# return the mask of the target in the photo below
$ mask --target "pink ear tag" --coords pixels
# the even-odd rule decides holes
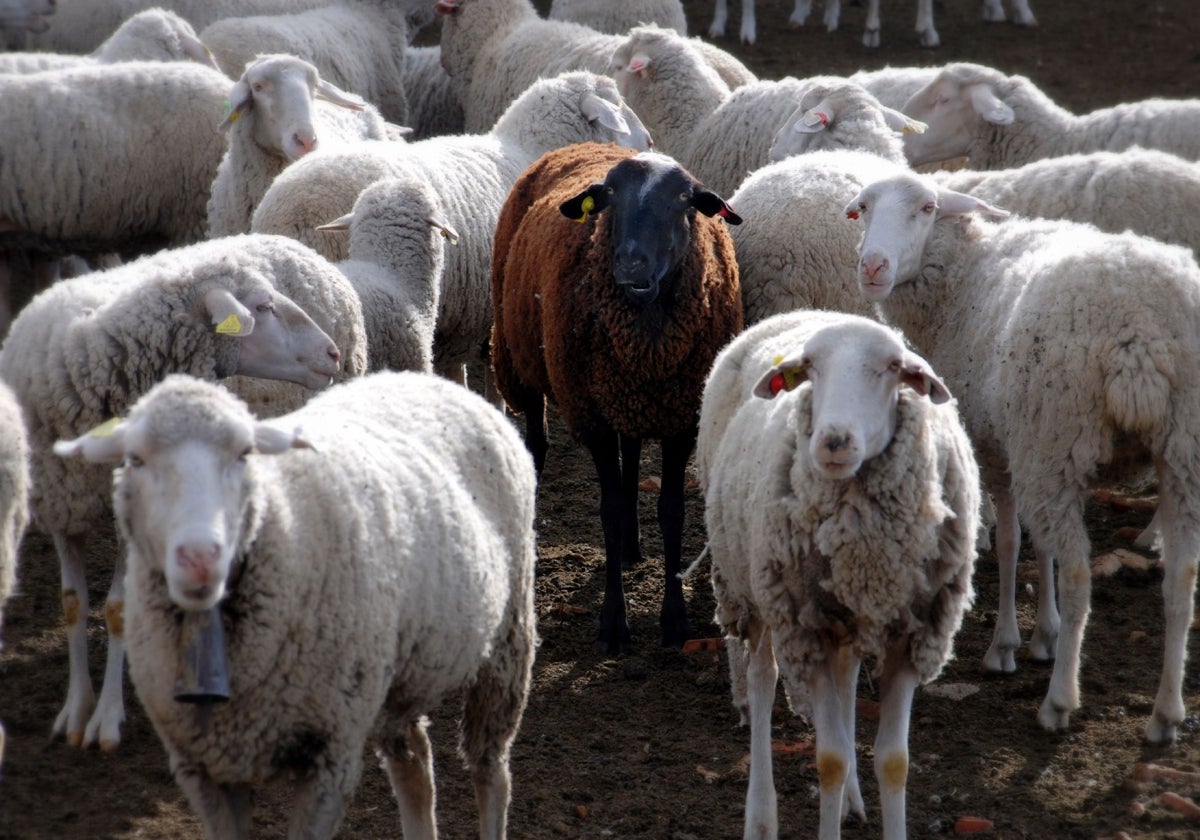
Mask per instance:
[[[776,374],[769,380],[769,387],[773,397],[779,394],[783,390],[785,389],[785,378],[781,372]]]

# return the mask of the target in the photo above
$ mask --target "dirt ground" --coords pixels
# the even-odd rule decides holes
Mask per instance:
[[[606,659],[592,649],[602,588],[602,552],[597,493],[590,460],[557,426],[539,499],[538,605],[541,640],[532,695],[514,751],[511,838],[648,838],[678,840],[739,837],[747,777],[748,737],[730,703],[724,654],[660,649],[656,619],[661,591],[661,546],[651,494],[643,494],[645,563],[626,576],[636,654]],[[989,551],[978,562],[976,602],[957,641],[957,656],[939,682],[977,686],[978,692],[958,701],[920,691],[914,707],[908,825],[911,837],[952,835],[955,820],[968,814],[993,820],[992,836],[1002,838],[1158,838],[1200,838],[1200,822],[1165,808],[1157,799],[1167,786],[1131,782],[1133,764],[1149,760],[1190,771],[1200,769],[1200,716],[1188,717],[1173,748],[1148,748],[1140,737],[1156,688],[1163,646],[1160,573],[1127,570],[1096,582],[1082,670],[1083,705],[1067,734],[1047,735],[1036,726],[1035,711],[1048,685],[1049,667],[1024,659],[1013,677],[985,677],[979,667],[996,615],[996,565]],[[974,60],[1028,75],[1065,106],[1080,111],[1150,96],[1195,96],[1200,78],[1200,14],[1188,0],[1035,2],[1039,29],[980,23],[979,0],[940,0],[937,17],[942,47],[930,52],[916,46],[910,3],[884,0],[883,47],[871,52],[860,46],[863,9],[844,8],[841,31],[789,30],[787,0],[760,0],[758,45],[721,41],[763,77],[849,72],[861,68]],[[0,789],[0,838],[185,838],[202,834],[171,778],[164,753],[127,684],[128,717],[118,752],[79,751],[47,737],[65,695],[68,655],[59,612],[57,563],[47,538],[32,532],[24,542],[19,592],[9,603],[0,671],[0,714],[9,734]],[[441,836],[457,839],[475,834],[474,794],[453,752],[455,708],[447,707],[434,718]],[[816,775],[809,755],[794,750],[775,756],[782,837],[812,837],[817,825]],[[372,754],[340,836],[359,838],[399,837],[397,808]],[[867,824],[849,823],[844,837],[878,837],[881,829],[870,755],[875,723],[860,719],[860,773],[869,813]],[[1115,528],[1144,525],[1148,515],[1092,505],[1088,517],[1097,554],[1117,545]],[[254,815],[256,837],[284,837],[289,809],[286,784],[265,790]],[[100,675],[106,642],[100,611],[110,567],[92,563],[91,665]],[[686,587],[697,636],[713,636],[711,584],[702,570]],[[704,544],[701,498],[690,493],[684,557],[696,557]],[[1019,606],[1026,637],[1032,624],[1037,578],[1027,555],[1022,565]],[[805,721],[776,712],[774,740],[790,746],[812,737]],[[703,32],[711,16],[710,0],[687,0],[692,32]],[[1200,711],[1200,684],[1192,667],[1184,688],[1189,710]],[[1171,791],[1200,799],[1200,785],[1174,783]],[[643,470],[657,474],[657,448],[649,449]],[[872,700],[876,688],[864,677],[859,697]],[[737,32],[736,0],[729,29]]]

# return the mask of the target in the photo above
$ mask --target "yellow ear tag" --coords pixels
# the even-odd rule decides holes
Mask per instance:
[[[121,421],[119,417],[114,417],[95,427],[88,432],[88,436],[100,438],[111,436]]]
[[[215,333],[222,334],[235,335],[241,332],[242,328],[240,320],[236,314],[231,313],[228,317],[215,326]]]
[[[588,215],[595,207],[595,201],[591,195],[585,197],[581,203],[582,216],[574,221],[581,223],[586,222]]]

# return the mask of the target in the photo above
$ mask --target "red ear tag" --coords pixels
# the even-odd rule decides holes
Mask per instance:
[[[846,217],[849,219],[856,220],[860,218],[859,211],[851,210],[846,212]]]
[[[730,213],[728,207],[723,206],[716,212],[723,218],[729,218]]]
[[[769,380],[769,386],[772,396],[778,395],[785,387],[785,382],[783,374],[781,372],[776,374]]]
[[[823,126],[828,126],[830,119],[828,115],[817,111],[816,115],[820,121]]]

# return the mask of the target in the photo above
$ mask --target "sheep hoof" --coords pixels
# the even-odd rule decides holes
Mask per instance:
[[[880,46],[881,37],[879,29],[865,29],[862,40],[864,47],[874,49]]]
[[[1038,722],[1044,729],[1050,732],[1058,732],[1068,730],[1069,724],[1070,710],[1059,706],[1052,702],[1048,696],[1043,702],[1038,712]]]
[[[1177,738],[1177,728],[1176,724],[1164,722],[1156,713],[1152,713],[1145,730],[1145,737],[1148,742],[1158,744],[1174,743]]]
[[[598,652],[612,656],[630,653],[632,648],[631,637],[625,614],[625,607],[623,602],[617,605],[610,605],[607,601],[602,608],[599,632],[595,643]]]
[[[932,29],[923,30],[919,34],[919,42],[921,47],[929,49],[940,47],[940,38],[936,30]]]
[[[998,647],[994,645],[983,658],[983,666],[987,672],[1009,674],[1016,671],[1015,650],[1009,647]]]

